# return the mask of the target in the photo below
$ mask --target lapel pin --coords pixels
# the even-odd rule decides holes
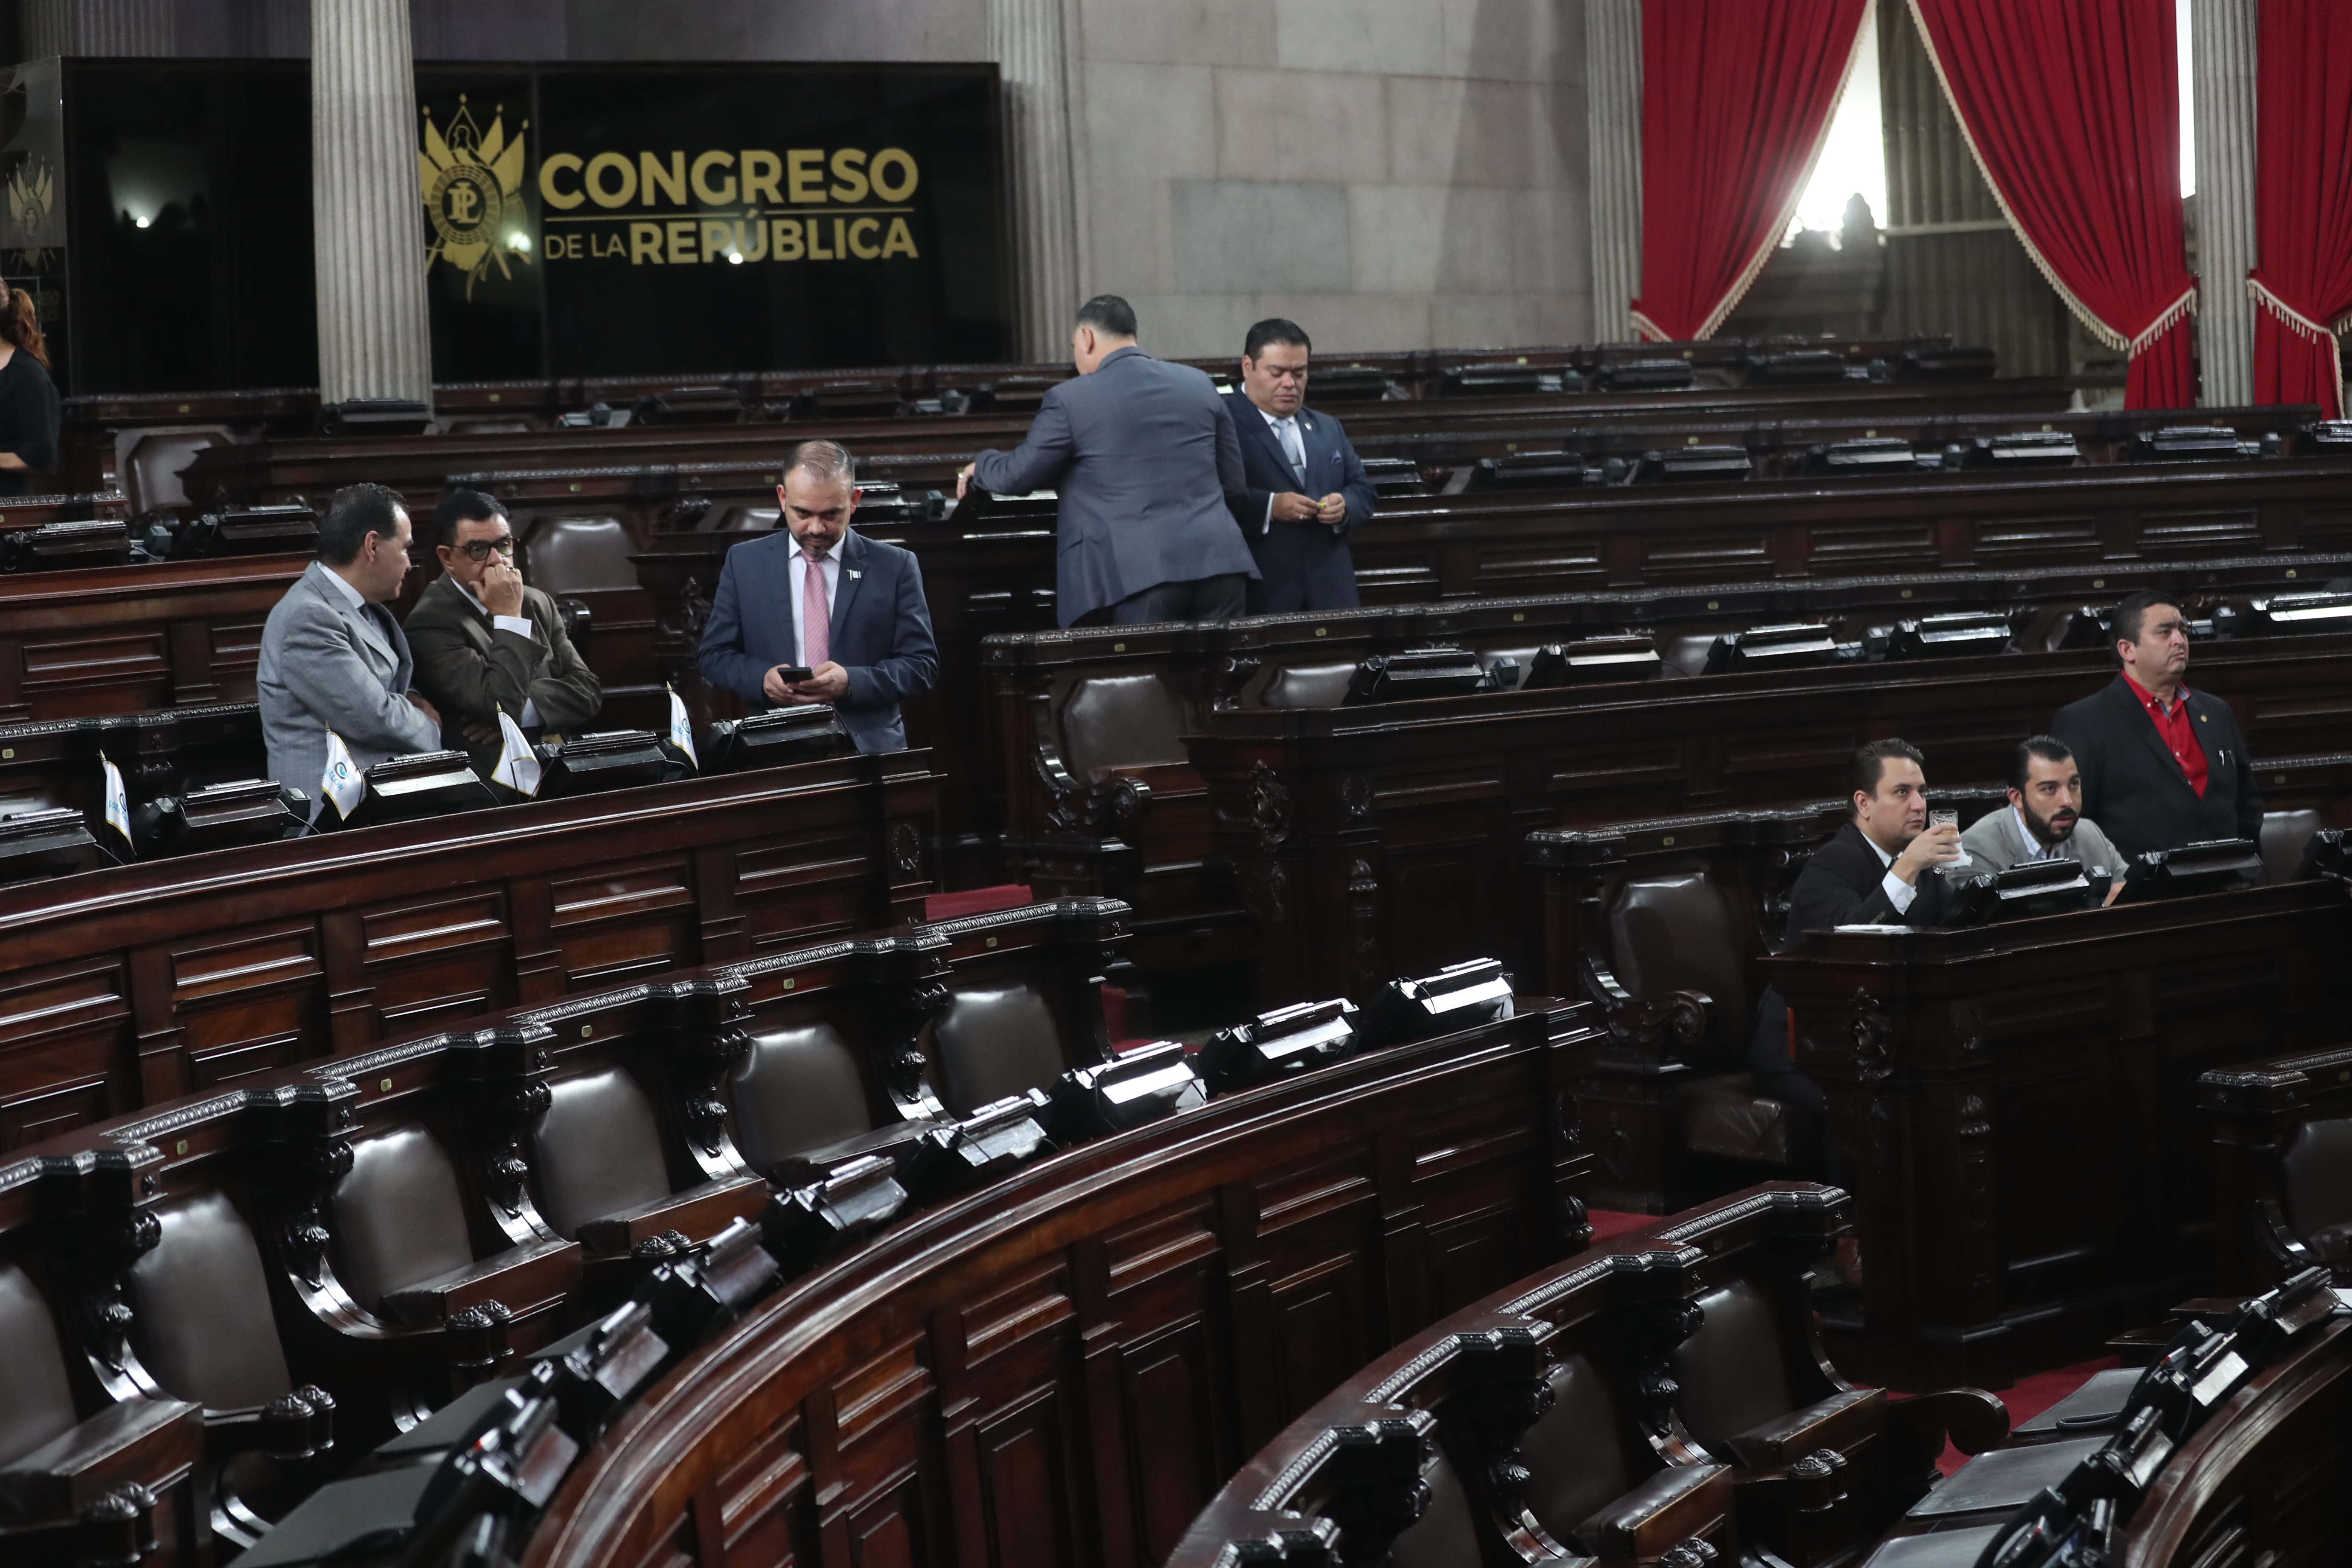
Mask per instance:
[[[853,569],[848,571],[848,576],[854,580],[860,578],[862,574],[860,571]]]

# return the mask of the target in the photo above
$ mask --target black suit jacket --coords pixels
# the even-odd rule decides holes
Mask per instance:
[[[1291,468],[1265,418],[1240,390],[1224,395],[1238,433],[1245,488],[1227,499],[1258,567],[1261,579],[1249,584],[1248,609],[1253,615],[1356,607],[1360,603],[1352,562],[1344,536],[1372,517],[1375,489],[1338,419],[1302,405],[1299,416],[1301,443],[1307,471],[1303,483]],[[1266,523],[1270,497],[1280,492],[1299,492],[1316,499],[1337,492],[1347,499],[1346,515],[1338,529],[1317,523]]]
[[[1896,912],[1884,887],[1888,868],[1858,827],[1850,822],[1812,855],[1791,889],[1790,912],[1778,951],[1784,950],[1802,934],[1847,924],[1905,924],[1927,928],[1946,922],[1955,894],[1942,872],[1923,872],[1907,911]],[[1791,1070],[1787,1041],[1788,1007],[1775,987],[1759,998],[1758,1022],[1747,1058],[1749,1070],[1762,1079]]]
[[[2234,838],[2259,841],[2263,807],[2254,773],[2233,711],[2226,701],[2191,689],[2186,701],[2208,763],[2208,786],[2202,798],[2195,793],[2126,679],[2119,674],[2105,689],[2059,710],[2051,731],[2074,752],[2085,787],[2083,816],[2097,824],[2120,851],[2133,857],[2200,841]]]

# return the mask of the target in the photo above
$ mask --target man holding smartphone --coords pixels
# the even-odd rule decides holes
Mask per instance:
[[[898,704],[930,689],[937,676],[937,653],[918,562],[912,552],[858,535],[849,526],[859,498],[850,456],[837,442],[803,442],[789,458],[778,492],[783,528],[729,551],[698,651],[698,668],[711,683],[733,692],[753,710],[817,702],[832,703],[862,752],[898,751],[907,744]]]

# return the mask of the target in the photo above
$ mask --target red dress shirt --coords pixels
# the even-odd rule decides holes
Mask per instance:
[[[2209,780],[2208,758],[2195,731],[2193,719],[2187,707],[2188,689],[2179,687],[2169,712],[2147,691],[2127,675],[2124,677],[2156,726],[2158,735],[2182,769],[2187,781],[2200,799],[2204,796]]]

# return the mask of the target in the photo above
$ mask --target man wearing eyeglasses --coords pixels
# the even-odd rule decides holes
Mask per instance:
[[[458,488],[443,496],[434,513],[436,554],[444,572],[422,592],[404,626],[416,659],[416,683],[441,710],[446,745],[468,752],[478,773],[487,778],[496,767],[502,749],[497,715],[503,710],[534,740],[575,731],[595,721],[602,708],[601,683],[567,637],[556,602],[541,590],[526,586],[514,562],[516,541],[501,503],[487,494]]]
[[[1248,587],[1248,612],[1261,614],[1355,607],[1360,602],[1346,534],[1372,516],[1374,488],[1338,420],[1305,406],[1311,346],[1306,331],[1293,321],[1278,318],[1258,321],[1245,334],[1240,391],[1226,395],[1239,436],[1247,490],[1231,504],[1261,574]]]

